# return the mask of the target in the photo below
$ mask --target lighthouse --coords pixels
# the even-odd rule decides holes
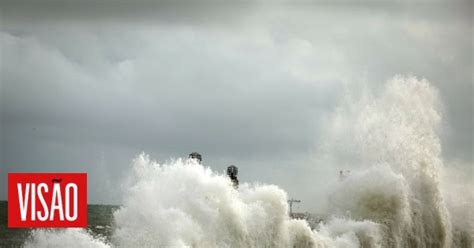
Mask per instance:
[[[200,154],[196,152],[191,152],[193,153],[190,153],[188,157],[189,159],[193,159],[197,160],[197,161],[200,165],[202,161],[202,157],[201,154]]]
[[[238,173],[238,167],[235,166],[235,165],[231,165],[227,167],[227,174],[231,181],[234,187],[235,188],[237,189],[239,185],[239,182],[237,177]]]

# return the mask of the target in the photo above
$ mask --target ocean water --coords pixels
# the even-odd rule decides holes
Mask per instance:
[[[88,205],[88,226],[87,231],[94,237],[99,239],[102,238],[108,242],[112,235],[113,227],[113,213],[119,206],[107,205]],[[7,223],[8,219],[7,216],[7,201],[0,201],[0,247],[23,247],[24,243],[31,237],[31,229],[7,229]]]
[[[190,159],[179,159],[166,163],[159,163],[143,153],[133,160],[131,173],[124,183],[123,202],[121,207],[89,206],[89,229],[35,230],[30,232],[2,229],[2,238],[6,236],[6,245],[20,245],[24,247],[191,247],[199,248],[228,247],[256,248],[265,247],[287,248],[341,247],[448,248],[453,247],[472,248],[474,232],[472,178],[464,182],[447,180],[440,138],[443,115],[439,93],[428,81],[410,77],[397,76],[385,83],[383,88],[377,91],[370,89],[354,95],[348,94],[334,113],[324,131],[326,136],[318,154],[326,163],[337,168],[351,160],[352,173],[331,186],[325,199],[329,206],[324,219],[318,223],[311,223],[305,220],[293,219],[288,216],[287,193],[276,185],[243,182],[237,191],[226,176],[213,171],[205,164],[201,165]]]

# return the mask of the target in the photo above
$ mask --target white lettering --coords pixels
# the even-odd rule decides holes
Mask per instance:
[[[53,188],[52,197],[51,207],[50,214],[50,220],[51,222],[54,218],[54,212],[57,210],[59,213],[59,217],[60,221],[63,221],[64,219],[64,214],[62,201],[61,194],[60,185],[58,184],[54,184]]]
[[[66,203],[65,201],[66,207],[66,219],[69,221],[74,221],[77,219],[77,215],[78,209],[77,210],[78,200],[78,189],[77,185],[73,183],[70,183],[66,185],[65,190],[66,191],[65,193]],[[71,217],[70,213],[71,211],[70,203],[71,199],[70,198],[70,189],[72,189],[73,193],[73,214]]]
[[[48,188],[47,184],[43,183],[40,183],[37,188],[37,190],[38,198],[44,210],[44,215],[41,215],[41,211],[37,211],[38,219],[41,221],[46,221],[48,218],[49,213],[48,208],[48,206],[47,206],[42,193],[42,189],[44,189],[45,194],[46,193],[48,192]]]
[[[17,186],[18,192],[18,196],[20,208],[21,218],[22,221],[26,221],[27,211],[28,198],[30,187],[29,183],[27,184],[26,185],[25,193],[23,197],[22,191],[22,187],[20,183],[18,183]]]

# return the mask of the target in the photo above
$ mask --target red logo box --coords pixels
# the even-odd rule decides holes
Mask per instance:
[[[81,227],[87,227],[87,173],[8,173],[8,228],[29,228],[33,227],[50,228]]]

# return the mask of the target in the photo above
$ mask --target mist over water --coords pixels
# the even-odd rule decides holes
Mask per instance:
[[[431,87],[427,81],[414,78],[396,77],[388,82],[384,90],[378,96],[366,92],[360,99],[353,101],[349,100],[335,115],[334,122],[329,133],[332,151],[352,160],[363,169],[354,175],[349,176],[335,193],[339,198],[335,205],[350,214],[350,218],[371,220],[384,225],[386,238],[384,246],[403,247],[450,247],[452,240],[452,226],[440,189],[439,176],[442,168],[441,147],[438,133],[440,128],[441,118],[440,104],[437,90]]]
[[[263,185],[256,183],[242,183],[236,191],[227,177],[193,161],[180,159],[164,164],[157,163],[144,154],[137,157],[132,164],[132,173],[126,183],[123,206],[114,213],[114,232],[111,242],[95,238],[85,230],[71,229],[60,231],[34,231],[25,247],[127,247],[395,247],[472,247],[473,232],[472,203],[456,204],[455,200],[448,203],[445,196],[449,193],[449,182],[443,181],[444,169],[439,134],[442,122],[442,108],[438,93],[426,80],[398,76],[388,81],[383,89],[376,93],[368,90],[357,96],[348,95],[334,114],[327,128],[324,149],[327,160],[337,168],[342,165],[352,168],[350,172],[329,190],[327,199],[320,199],[328,202],[327,218],[312,228],[305,220],[297,220],[289,218],[286,192],[275,185]],[[471,200],[472,194],[467,187],[455,193]]]

